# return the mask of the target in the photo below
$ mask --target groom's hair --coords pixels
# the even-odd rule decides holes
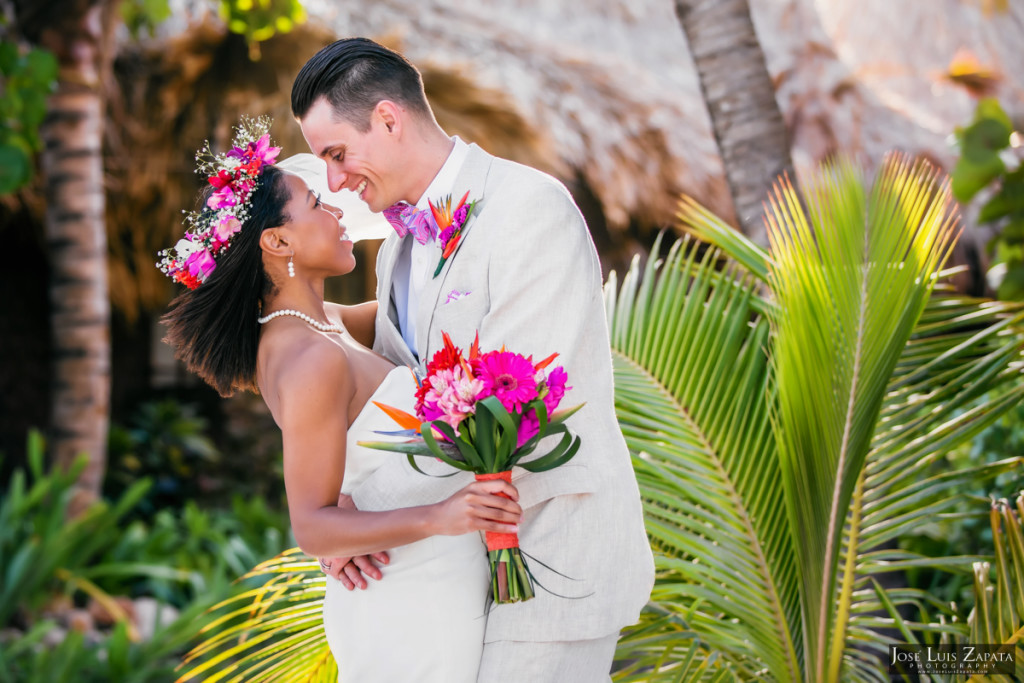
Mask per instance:
[[[337,41],[323,48],[304,65],[294,81],[291,96],[292,113],[301,120],[320,97],[325,97],[331,105],[335,115],[348,122],[361,132],[369,131],[372,111],[381,100],[391,100],[420,115],[432,116],[424,92],[422,77],[418,70],[400,54],[366,38],[350,38]]]
[[[239,232],[232,240],[230,248],[217,256],[215,269],[203,283],[193,290],[187,290],[174,299],[161,321],[167,328],[166,342],[174,348],[176,357],[225,397],[232,395],[236,389],[256,391],[256,366],[262,301],[275,287],[263,267],[260,238],[264,230],[285,224],[290,220],[285,208],[291,196],[283,172],[275,166],[268,166],[262,171],[259,184],[250,197],[248,214]],[[203,206],[213,189],[211,185],[202,196]]]

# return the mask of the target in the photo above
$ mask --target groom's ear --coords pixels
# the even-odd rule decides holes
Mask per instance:
[[[381,100],[375,107],[374,114],[380,118],[381,122],[386,128],[389,133],[396,135],[400,132],[401,124],[401,115],[402,111],[397,104],[389,100]]]

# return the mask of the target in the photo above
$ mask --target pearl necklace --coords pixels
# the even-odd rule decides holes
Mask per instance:
[[[292,309],[282,309],[258,318],[259,324],[264,324],[280,316],[289,315],[297,317],[301,319],[311,326],[323,332],[333,332],[341,334],[346,331],[344,327],[339,325],[321,323],[305,313]]]

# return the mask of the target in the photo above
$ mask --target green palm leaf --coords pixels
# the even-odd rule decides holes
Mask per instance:
[[[1018,662],[1022,651],[1020,643],[1024,642],[1024,531],[1021,526],[1021,521],[1024,517],[1024,491],[1017,498],[1014,505],[1005,500],[993,501],[990,513],[990,521],[995,542],[995,562],[977,562],[974,566],[975,584],[975,607],[968,619],[970,630],[966,642],[975,643],[1008,644],[1016,646]]]
[[[619,299],[609,296],[618,419],[635,458],[634,463],[644,497],[648,531],[658,555],[659,580],[651,600],[665,612],[676,616],[716,650],[723,652],[748,676],[767,669],[773,678],[792,679],[799,673],[799,645],[792,636],[799,631],[799,605],[792,549],[777,488],[778,476],[767,403],[767,323],[755,313],[764,306],[755,292],[756,282],[715,270],[716,252],[710,251],[698,259],[698,245],[684,241],[674,245],[663,265],[651,259],[642,278],[636,265],[626,277]],[[698,611],[679,601],[680,592],[703,603]]]
[[[935,324],[938,309],[956,315],[958,307],[970,301],[946,295],[934,298],[906,349],[890,384],[876,435],[861,476],[863,492],[852,500],[844,534],[840,577],[846,589],[838,596],[850,605],[848,627],[859,635],[857,643],[846,642],[845,661],[869,648],[884,656],[890,638],[878,630],[894,626],[876,615],[883,606],[868,588],[868,581],[885,573],[921,566],[968,574],[976,558],[965,557],[928,558],[891,547],[894,540],[911,533],[936,517],[951,514],[961,499],[957,492],[1022,466],[1019,456],[972,469],[950,470],[943,456],[951,447],[972,437],[1024,397],[1024,383],[1020,382],[1021,333],[1006,334],[1024,322],[1018,304],[985,305],[964,321]],[[905,590],[889,593],[894,606],[913,607],[919,612],[948,610],[922,591]],[[943,624],[915,623],[916,631],[950,632],[955,629]],[[975,405],[980,394],[987,394],[983,403]],[[901,367],[915,370],[901,374]]]
[[[322,605],[326,580],[315,561],[294,548],[259,565],[240,579],[241,583],[263,582],[211,608],[217,618],[202,629],[198,636],[204,639],[187,655],[178,683],[199,680],[209,683],[220,681],[231,683],[270,683],[283,680],[298,683],[336,683],[337,669],[325,639],[322,617]]]
[[[773,445],[755,446],[764,468],[735,482],[709,476],[723,470],[706,445],[681,428],[670,429],[672,405],[654,409],[655,397],[671,394],[680,423],[697,422],[691,432],[704,433],[707,414],[691,408],[687,400],[735,411],[743,396],[679,398],[668,387],[703,383],[704,393],[722,391],[714,368],[683,378],[685,362],[693,372],[719,340],[715,332],[680,350],[676,360],[664,360],[658,349],[689,337],[673,325],[693,325],[688,335],[701,335],[701,328],[685,312],[695,297],[706,312],[712,295],[684,278],[640,278],[635,268],[617,296],[608,295],[609,316],[618,316],[612,344],[626,357],[616,362],[617,410],[635,456],[653,547],[685,561],[707,551],[719,562],[749,571],[734,547],[735,516],[760,520],[760,529],[789,538],[800,560],[788,574],[770,561],[765,564],[780,596],[795,582],[804,612],[785,619],[798,657],[797,673],[781,669],[756,652],[773,627],[752,639],[743,636],[766,629],[746,590],[735,594],[745,609],[729,609],[730,585],[719,576],[723,568],[682,568],[662,558],[651,608],[675,618],[643,622],[676,631],[675,641],[734,660],[739,678],[763,680],[886,680],[875,653],[889,639],[879,631],[895,626],[884,614],[884,604],[917,606],[924,620],[908,626],[948,634],[962,631],[962,626],[925,624],[929,610],[943,608],[920,590],[892,589],[880,600],[871,577],[912,566],[934,566],[964,572],[975,558],[923,558],[885,547],[891,540],[956,504],[956,488],[1020,465],[1015,458],[970,472],[943,473],[937,468],[944,452],[978,432],[1021,397],[1020,308],[932,292],[952,242],[953,217],[947,193],[932,170],[891,159],[869,193],[850,165],[833,164],[804,210],[800,198],[783,186],[774,198],[769,217],[774,251],[769,255],[694,203],[683,200],[681,217],[693,231],[714,242],[772,292],[769,301],[753,297],[747,320],[752,329],[766,316],[773,332],[764,345],[771,362],[769,380],[753,395],[773,410],[774,425],[761,435]],[[720,494],[714,520],[706,519],[707,502],[716,488],[748,491],[742,501],[772,500],[788,513],[771,524]],[[734,271],[701,276],[708,287],[740,287]],[[658,637],[647,635],[644,664],[656,671]],[[630,377],[649,372],[651,386],[633,391]],[[637,653],[633,641],[624,638],[619,657],[630,661]],[[659,329],[646,321],[669,317],[672,305],[681,312]],[[764,663],[764,670],[751,672],[752,661]],[[744,375],[746,366],[735,362],[736,374]],[[673,286],[680,291],[668,295],[659,289]]]
[[[850,637],[843,657],[849,679],[886,679],[878,669],[863,668],[865,650],[885,654],[891,636],[880,629],[893,629],[898,618],[879,618],[883,603],[866,584],[876,576],[913,567],[925,567],[969,574],[980,557],[921,557],[892,547],[892,541],[931,520],[951,513],[961,499],[957,491],[1023,465],[1019,457],[968,470],[950,471],[944,461],[944,453],[978,433],[1024,397],[1024,383],[1020,383],[1022,308],[1018,303],[983,300],[956,295],[947,284],[938,284],[893,372],[863,475],[863,489],[853,500],[844,529],[840,579],[852,578],[852,592],[848,592]],[[694,234],[723,248],[731,257],[766,281],[771,263],[770,255],[691,201],[685,202],[682,217]],[[949,610],[921,590],[890,590],[885,598],[895,607],[913,607],[920,613]],[[931,631],[944,635],[963,634],[963,627],[943,621],[939,623],[916,622],[911,625],[919,632]]]
[[[892,372],[928,300],[936,275],[952,244],[954,218],[948,193],[943,197],[932,172],[897,160],[886,165],[869,196],[856,170],[841,161],[827,167],[821,183],[811,188],[805,213],[793,189],[781,186],[767,215],[774,263],[768,278],[779,309],[773,324],[772,367],[779,398],[775,421],[789,517],[796,537],[806,627],[803,633],[812,680],[838,680],[846,634],[831,629],[844,627],[848,611],[847,600],[836,601],[834,595],[843,527],[869,449]],[[842,586],[845,597],[852,586],[847,582]]]

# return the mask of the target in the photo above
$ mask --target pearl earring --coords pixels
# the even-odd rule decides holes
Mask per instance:
[[[288,273],[289,277],[294,278],[295,276],[295,270],[293,260],[293,253],[289,258],[287,265]]]

